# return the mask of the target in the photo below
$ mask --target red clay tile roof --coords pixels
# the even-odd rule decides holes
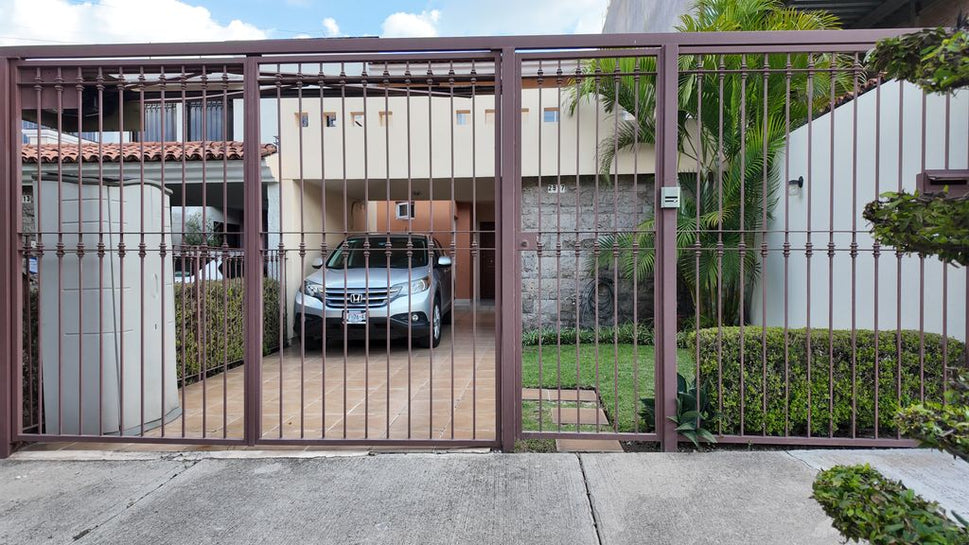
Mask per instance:
[[[165,161],[181,161],[183,157],[187,161],[201,161],[203,157],[207,160],[241,160],[243,156],[243,142],[235,141],[224,142],[215,140],[214,142],[144,142],[126,143],[122,144],[110,143],[99,144],[95,143],[84,143],[79,147],[82,162],[97,162],[100,154],[104,162],[118,162],[123,155],[124,161],[140,162],[142,158],[146,162],[159,162],[164,157]],[[37,163],[39,158],[41,163],[56,163],[58,159],[58,144],[29,145],[25,143],[22,147],[22,163]],[[74,163],[78,161],[79,149],[77,143],[62,143],[60,147],[60,155],[63,163]],[[261,158],[277,153],[276,145],[264,144],[261,148]]]

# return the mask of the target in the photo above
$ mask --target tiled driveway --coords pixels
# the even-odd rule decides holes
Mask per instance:
[[[409,353],[406,340],[392,342],[389,351],[385,341],[372,341],[368,348],[362,341],[350,342],[344,358],[344,346],[332,346],[324,352],[318,349],[302,352],[298,342],[280,353],[265,356],[262,365],[262,437],[268,439],[474,439],[491,440],[495,438],[495,372],[494,307],[478,307],[476,314],[469,308],[455,309],[453,325],[445,328],[440,346],[432,350],[414,348]],[[165,425],[165,435],[189,437],[243,438],[243,367],[238,367],[188,386],[182,393],[184,420],[181,416]],[[156,436],[163,434],[160,427],[146,434]]]

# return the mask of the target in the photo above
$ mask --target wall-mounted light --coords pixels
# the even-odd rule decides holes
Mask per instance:
[[[788,194],[791,195],[797,194],[799,190],[803,188],[804,182],[803,176],[800,176],[796,179],[792,179],[787,182],[788,186]]]

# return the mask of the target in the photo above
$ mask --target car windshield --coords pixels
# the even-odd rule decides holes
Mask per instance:
[[[364,243],[369,239],[363,238],[353,238],[347,240],[337,248],[327,261],[327,268],[334,269],[344,269],[365,268],[369,265],[370,269],[379,268],[406,269],[410,267],[424,267],[428,264],[427,240],[419,238],[411,238],[414,251],[409,258],[407,254],[408,237],[370,237],[369,242],[370,246],[369,257],[364,256]],[[390,256],[386,253],[389,246]]]

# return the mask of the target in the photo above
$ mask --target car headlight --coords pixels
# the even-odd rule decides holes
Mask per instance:
[[[390,290],[390,294],[392,298],[403,295],[413,294],[417,294],[427,290],[430,288],[430,276],[408,282],[406,282],[393,285]]]
[[[304,282],[302,291],[304,295],[311,297],[318,298],[322,297],[323,286],[321,284],[313,282],[307,280]]]

